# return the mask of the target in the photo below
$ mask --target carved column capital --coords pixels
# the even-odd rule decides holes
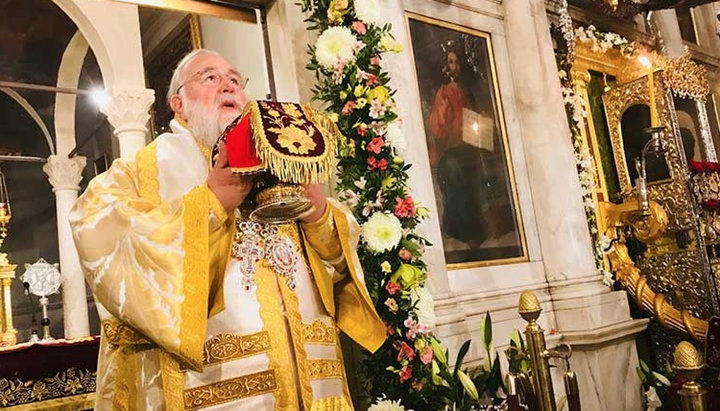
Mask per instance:
[[[100,110],[107,116],[109,123],[113,126],[116,137],[127,131],[146,132],[146,124],[150,117],[148,110],[151,105],[155,100],[155,94],[154,90],[150,89],[126,90],[128,89],[116,89],[111,92],[109,104]]]
[[[86,158],[81,156],[77,156],[70,158],[64,155],[52,155],[48,157],[47,162],[43,167],[43,171],[47,174],[50,182],[53,187],[53,191],[66,190],[71,190],[80,191],[79,183],[82,179],[82,172],[86,164]]]

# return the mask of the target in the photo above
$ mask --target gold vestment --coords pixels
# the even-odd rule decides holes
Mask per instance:
[[[364,284],[363,272],[356,252],[360,230],[349,211],[330,198],[324,216],[313,224],[284,224],[268,228],[240,232],[243,221],[227,214],[205,182],[209,168],[208,159],[188,131],[173,121],[173,133],[164,134],[137,153],[135,161],[116,160],[108,171],[95,178],[70,212],[70,220],[82,267],[96,299],[107,311],[101,310],[102,334],[97,377],[96,410],[184,409],[323,410],[352,410],[337,335],[337,327],[369,351],[374,351],[384,342],[386,329],[375,311]],[[246,254],[246,245],[260,256],[249,266],[241,264],[255,254]],[[250,290],[244,289],[239,271],[256,285]]]

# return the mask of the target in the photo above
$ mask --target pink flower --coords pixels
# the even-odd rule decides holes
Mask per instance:
[[[358,104],[354,101],[350,101],[346,102],[341,111],[341,114],[345,116],[349,115],[357,105]]]
[[[397,291],[401,290],[402,286],[389,280],[385,287],[389,294],[391,295],[395,295]]]
[[[354,21],[351,26],[354,31],[361,35],[362,35],[366,34],[367,30],[365,25],[363,22],[359,21]]]
[[[361,124],[356,128],[358,135],[359,135],[363,137],[366,135],[367,131],[367,125],[365,124]]]
[[[394,213],[397,217],[402,218],[414,218],[416,213],[415,209],[414,202],[411,196],[407,196],[403,199],[396,197],[396,203],[394,209]]]
[[[371,87],[378,84],[379,82],[379,77],[376,75],[368,73],[365,80],[366,80],[366,85],[370,87]]]
[[[400,379],[400,383],[402,383],[412,378],[412,368],[408,365],[401,369],[399,377]]]
[[[417,333],[426,334],[430,332],[430,328],[427,326],[418,324],[417,322],[410,317],[408,317],[403,323],[408,329],[406,333],[406,337],[411,340],[415,339]]]
[[[385,143],[382,137],[375,137],[367,144],[366,148],[367,150],[376,154],[380,154],[382,147],[384,147]]]
[[[405,248],[402,248],[399,252],[399,257],[405,261],[409,261],[412,259],[412,255],[410,251]]]
[[[378,163],[378,168],[382,171],[386,170],[388,164],[387,160],[383,158],[384,159],[380,159]]]
[[[369,170],[373,170],[378,167],[378,164],[377,160],[374,156],[370,156],[367,160],[368,168]]]
[[[379,66],[380,64],[380,58],[378,55],[374,55],[370,60],[370,64],[374,66]]]
[[[421,354],[420,359],[423,364],[428,364],[432,361],[433,357],[433,351],[431,347],[427,345]]]
[[[405,357],[407,357],[410,362],[414,359],[415,355],[414,349],[404,342],[401,342],[401,344],[399,348],[395,347],[399,349],[398,357],[397,355],[397,361],[400,362]]]

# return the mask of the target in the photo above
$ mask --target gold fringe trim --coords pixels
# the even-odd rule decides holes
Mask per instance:
[[[159,181],[158,179],[157,156],[157,143],[154,142],[138,151],[136,156],[138,167],[138,192],[141,198],[149,199],[155,205],[162,203],[161,202]]]
[[[339,140],[340,132],[330,119],[321,114],[309,105],[300,106],[307,120],[317,128],[322,137],[325,148],[324,152],[319,156],[307,157],[285,155],[274,149],[267,138],[263,124],[260,104],[265,102],[251,101],[243,109],[243,116],[249,113],[253,136],[258,156],[262,161],[265,167],[274,175],[284,182],[299,184],[308,183],[320,183],[328,180],[334,171],[337,142]]]
[[[112,400],[112,406],[114,411],[128,411],[135,408],[130,406],[137,398],[136,378],[138,373],[136,360],[131,352],[129,347],[120,348],[114,359],[114,365],[116,369]]]

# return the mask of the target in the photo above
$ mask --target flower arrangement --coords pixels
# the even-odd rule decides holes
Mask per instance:
[[[425,285],[428,270],[422,254],[429,242],[416,233],[417,224],[429,215],[429,210],[415,201],[409,188],[407,171],[411,165],[401,158],[407,145],[388,73],[382,70],[383,55],[402,52],[402,46],[392,37],[390,25],[383,22],[379,0],[302,0],[300,4],[310,29],[320,33],[308,50],[310,58],[307,68],[315,72],[317,81],[313,89],[314,99],[323,102],[329,115],[345,138],[338,146],[338,196],[353,212],[362,229],[358,252],[365,274],[366,284],[377,311],[387,328],[387,340],[377,352],[365,356],[360,368],[368,397],[377,399],[370,409],[376,411],[414,409],[444,409],[447,405],[460,410],[479,409],[489,381],[495,392],[499,385],[499,362],[496,354],[489,368],[474,372],[462,368],[462,361],[469,347],[469,340],[459,352],[454,369],[448,363],[448,354],[431,331],[436,323],[432,296]]]
[[[575,29],[575,34],[577,41],[591,43],[592,50],[599,53],[604,53],[611,49],[616,49],[624,56],[629,57],[635,53],[635,43],[630,41],[616,33],[608,32],[600,32],[592,24],[586,28],[581,26]]]
[[[671,384],[669,380],[663,375],[655,371],[652,371],[644,361],[640,359],[640,365],[636,367],[636,371],[641,381],[643,392],[643,403],[647,411],[654,411],[662,406],[662,402],[661,397],[665,396]]]

